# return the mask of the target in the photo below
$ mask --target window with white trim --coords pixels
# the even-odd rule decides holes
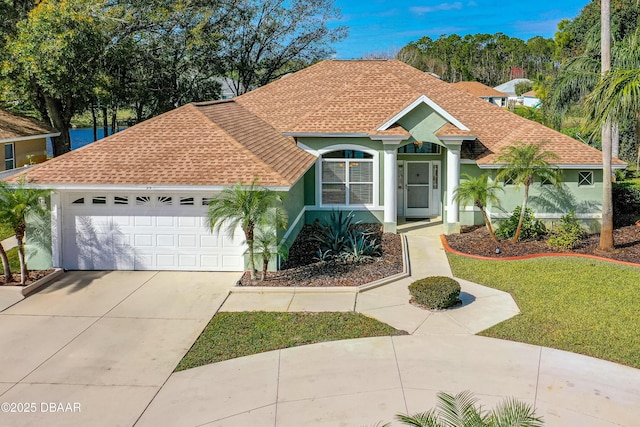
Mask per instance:
[[[13,143],[8,143],[4,145],[5,163],[5,170],[8,170],[15,169],[16,165],[15,164],[15,148]]]
[[[585,186],[593,186],[593,171],[579,171],[578,174],[578,187]]]
[[[373,155],[358,150],[338,150],[326,153],[322,156],[321,177],[321,199],[323,205],[365,205],[373,203],[374,181],[374,170]]]

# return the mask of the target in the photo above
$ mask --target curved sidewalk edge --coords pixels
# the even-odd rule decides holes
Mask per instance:
[[[590,259],[623,265],[634,267],[640,267],[640,264],[617,260],[599,256],[586,254],[564,253],[553,252],[533,254],[528,255],[505,257],[489,257],[464,253],[452,248],[448,243],[445,235],[441,235],[440,238],[445,251],[453,254],[475,259],[491,261],[514,261],[531,259],[545,257],[573,257]]]

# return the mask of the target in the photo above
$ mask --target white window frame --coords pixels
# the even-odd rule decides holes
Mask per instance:
[[[593,171],[578,171],[578,187],[593,187],[594,185],[594,175]]]
[[[316,205],[321,207],[334,208],[372,208],[379,209],[379,154],[376,150],[357,145],[343,145],[328,146],[318,151],[318,159],[316,163],[316,181],[318,184],[316,190]],[[348,164],[351,162],[364,162],[372,162],[373,168],[373,180],[371,183],[373,192],[372,203],[364,204],[350,204],[349,195],[349,181]],[[345,183],[346,187],[345,204],[325,204],[322,199],[322,188],[324,183],[322,177],[322,165],[324,161],[333,162],[345,162],[346,169],[345,174]],[[345,150],[359,151],[371,155],[372,159],[343,159],[337,158],[333,159],[323,159],[322,155],[335,151],[340,151]],[[360,182],[356,184],[370,184],[367,182]],[[328,185],[333,182],[327,182]]]
[[[11,170],[16,168],[15,153],[15,144],[13,143],[5,143],[4,145],[5,155],[6,153],[6,146],[8,146],[8,145],[12,147],[12,157],[9,158],[5,157],[5,170]],[[6,167],[6,165],[7,161],[11,161],[13,167],[9,168]]]

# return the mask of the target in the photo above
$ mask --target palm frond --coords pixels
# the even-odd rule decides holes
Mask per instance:
[[[542,418],[536,417],[534,408],[525,403],[513,398],[507,398],[496,406],[493,410],[490,415],[491,420],[490,425],[494,427],[540,427],[544,425]]]
[[[434,409],[428,412],[418,413],[411,415],[397,414],[396,419],[406,425],[417,427],[445,427],[440,422]]]

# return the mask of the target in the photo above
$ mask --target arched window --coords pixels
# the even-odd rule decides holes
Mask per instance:
[[[354,150],[337,150],[322,154],[321,185],[321,197],[323,205],[369,205],[373,203],[374,185],[374,164],[373,155],[365,152]]]

